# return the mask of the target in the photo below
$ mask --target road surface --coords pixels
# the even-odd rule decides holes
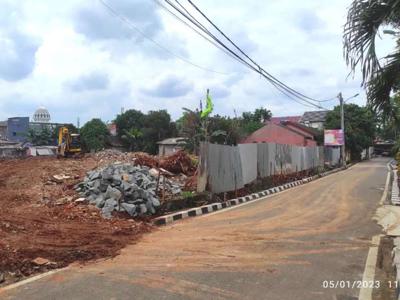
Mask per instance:
[[[0,291],[0,298],[5,299],[204,299],[354,299],[359,293],[358,288],[342,289],[323,288],[323,281],[361,280],[372,235],[382,232],[372,219],[382,194],[387,174],[386,159],[377,159],[358,164],[349,169],[243,206],[187,220],[165,227],[145,236],[139,243],[126,247],[116,259],[92,263],[82,266],[72,266],[68,269],[8,291]]]

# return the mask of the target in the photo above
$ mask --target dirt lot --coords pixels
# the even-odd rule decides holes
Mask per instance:
[[[10,160],[0,161],[0,280],[3,273],[7,284],[11,282],[44,270],[66,266],[71,262],[88,260],[114,256],[126,245],[137,241],[141,234],[152,229],[148,222],[118,218],[107,220],[101,217],[97,209],[91,206],[75,204],[74,200],[78,197],[72,187],[84,177],[86,171],[94,168],[103,163],[98,157],[87,157],[82,159],[31,158],[20,160]],[[68,175],[72,178],[57,184],[51,177],[58,174]],[[46,259],[41,261],[32,262],[38,257]]]

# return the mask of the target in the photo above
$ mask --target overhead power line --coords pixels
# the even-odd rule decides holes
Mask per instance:
[[[192,30],[206,40],[226,54],[240,63],[248,67],[244,62],[233,55],[218,44],[215,42],[206,37],[200,32],[193,27],[184,20],[171,11],[164,5],[159,1],[161,0],[154,0],[154,2],[171,15],[176,19]],[[313,108],[317,107],[313,104],[311,105],[305,104],[301,102],[297,99],[292,96],[280,87],[276,86],[277,89],[291,99],[296,102],[307,107]],[[201,23],[197,22],[196,21],[196,26],[201,27],[202,31],[206,32],[212,36],[214,37],[211,32],[208,31]],[[177,1],[176,1],[181,8],[193,19],[195,18]],[[321,108],[319,105],[317,108]]]
[[[319,103],[326,100],[318,100],[307,96],[288,86],[268,72],[258,64],[251,58],[239,47],[210,20],[192,1],[188,0],[188,1],[210,24],[226,39],[235,47],[236,51],[239,51],[246,59],[242,57],[237,53],[227,46],[218,38],[213,34],[198,20],[177,0],[174,1],[178,4],[176,5],[169,0],[164,0],[168,5],[179,13],[199,29],[209,36],[222,47],[227,51],[229,52],[231,57],[233,57],[237,60],[262,76],[266,79],[276,88],[287,96],[290,95],[301,101],[318,108],[323,108]]]
[[[288,86],[268,72],[257,63],[251,58],[238,46],[214,23],[190,0],[187,0],[195,9],[197,11],[224,37],[241,53],[254,64],[263,72],[269,76],[277,82],[282,85],[286,88],[303,97],[316,102],[322,102],[325,100],[318,100],[307,96],[299,92]]]
[[[159,0],[153,0],[156,4],[160,6],[161,8],[187,27],[192,30],[201,37],[211,44],[219,49],[226,54],[230,56],[234,59],[236,58],[232,55],[232,54],[228,52],[222,47],[214,41],[205,35],[181,18],[174,13],[170,10]]]
[[[113,16],[117,18],[128,26],[128,28],[132,29],[138,33],[146,39],[150,41],[157,46],[166,52],[170,55],[175,57],[186,63],[191,65],[204,71],[211,72],[219,74],[227,75],[227,73],[225,73],[213,70],[206,68],[194,63],[183,57],[171,51],[150,37],[141,30],[136,26],[128,19],[122,15],[117,12],[114,8],[103,0],[99,0],[99,1]]]

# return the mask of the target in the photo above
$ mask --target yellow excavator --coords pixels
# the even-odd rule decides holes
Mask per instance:
[[[80,134],[78,134],[70,133],[68,128],[66,127],[60,127],[58,133],[58,141],[57,156],[60,157],[64,157],[81,156],[82,153],[80,137]]]

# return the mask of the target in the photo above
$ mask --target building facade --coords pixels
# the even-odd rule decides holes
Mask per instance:
[[[323,130],[324,128],[325,123],[327,115],[330,112],[326,110],[324,111],[313,111],[305,112],[301,118],[300,123],[305,125],[306,126],[314,128],[319,130]]]
[[[159,152],[159,156],[166,156],[171,155],[184,148],[185,143],[186,145],[186,140],[185,138],[181,138],[177,137],[179,138],[169,138],[159,142],[157,142],[159,149],[158,154]]]
[[[0,140],[6,140],[7,138],[7,121],[0,121]]]
[[[27,137],[29,129],[29,117],[12,117],[14,118],[9,118],[7,121],[7,140],[12,141],[21,142],[25,142],[27,139]]]

